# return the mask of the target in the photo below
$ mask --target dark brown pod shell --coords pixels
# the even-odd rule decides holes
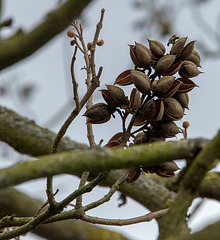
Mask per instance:
[[[146,39],[148,40],[150,49],[154,56],[158,58],[162,57],[165,53],[166,50],[164,45],[160,42],[156,40],[152,40]]]
[[[131,78],[135,86],[139,91],[139,92],[144,93],[148,93],[150,90],[150,80],[148,76],[144,73],[136,70],[132,70],[131,73]]]
[[[154,92],[157,96],[161,96],[166,94],[173,84],[173,83],[175,79],[175,77],[173,76],[165,76],[163,77],[162,77],[158,80],[154,89]]]
[[[198,85],[196,85],[193,81],[188,78],[178,78],[178,79],[181,83],[178,89],[178,92],[181,93],[186,93],[190,91],[195,87],[198,87]]]
[[[195,63],[191,62],[192,61],[185,60],[182,64],[180,69],[179,71],[179,75],[183,78],[190,78],[198,76],[201,72],[198,69],[198,68]]]
[[[87,122],[94,124],[99,124],[104,123],[110,120],[111,116],[111,110],[108,105],[107,105],[104,103],[98,103],[93,105],[82,115],[88,117]]]
[[[133,110],[137,110],[141,105],[141,99],[139,91],[135,88],[134,88],[131,93],[130,98],[129,104],[129,108]]]
[[[133,83],[131,79],[131,72],[132,70],[130,69],[128,70],[126,70],[119,75],[116,79],[114,83],[115,84],[123,86],[129,85]]]
[[[194,62],[197,66],[197,67],[201,67],[201,58],[198,52],[194,50],[193,50],[191,54],[187,60]]]
[[[129,183],[136,181],[139,177],[141,173],[141,169],[139,167],[138,169],[134,169],[130,170],[127,177],[126,182]]]
[[[178,39],[173,45],[170,51],[171,56],[172,55],[176,55],[180,54],[183,49],[187,39],[187,37],[183,37],[183,38]]]
[[[153,126],[152,131],[157,136],[163,138],[171,138],[176,136],[176,134],[180,133],[180,130],[177,125],[173,122],[169,122],[171,121],[167,122],[163,122],[157,123]]]
[[[151,99],[147,101],[143,108],[143,118],[149,121],[160,121],[162,119],[164,112],[164,105],[162,100],[160,99],[157,100]]]
[[[171,121],[175,121],[179,120],[183,117],[184,113],[184,111],[181,105],[176,99],[172,98],[166,98],[164,101],[164,118],[167,120]]]
[[[112,97],[117,105],[117,106],[121,107],[120,106],[128,104],[127,103],[127,99],[123,90],[119,87],[112,85],[106,85],[107,89],[108,89],[109,93]]]
[[[166,72],[173,63],[175,61],[176,57],[175,55],[166,55],[162,57],[158,60],[158,61],[156,65],[156,66],[155,70],[158,75],[161,75]]]
[[[173,97],[174,98],[180,103],[183,108],[187,108],[188,110],[189,101],[189,97],[188,93],[181,93],[177,92]]]
[[[192,41],[190,42],[185,46],[181,52],[178,57],[179,59],[184,60],[188,59],[189,57],[192,53],[194,49],[195,41]]]

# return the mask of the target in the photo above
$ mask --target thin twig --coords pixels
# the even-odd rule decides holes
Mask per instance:
[[[74,64],[76,59],[77,47],[76,45],[74,52],[71,62],[71,75],[73,87],[73,92],[74,100],[76,105],[76,109],[79,109],[79,103],[78,90],[77,92],[78,87],[78,83],[76,81],[74,71]]]
[[[168,209],[164,209],[150,213],[147,214],[142,216],[128,219],[107,219],[95,217],[85,215],[80,219],[89,223],[106,225],[123,226],[128,225],[135,224],[143,222],[149,222],[154,219],[159,218],[163,216],[167,213],[169,209],[167,208]]]
[[[96,28],[95,37],[94,35],[93,44],[91,47],[91,63],[92,77],[94,78],[96,76],[95,65],[94,58],[96,46],[98,39],[100,31],[101,31],[102,25],[103,20],[104,16],[105,9],[103,8],[101,11],[101,15],[100,20],[97,25]]]
[[[89,204],[83,208],[85,212],[92,209],[97,207],[110,200],[112,196],[118,188],[120,185],[124,180],[126,175],[127,175],[127,171],[124,171],[120,178],[113,184],[109,191],[105,196],[98,200]]]
[[[57,149],[61,140],[65,134],[69,126],[79,113],[88,100],[89,98],[95,90],[99,85],[99,79],[101,75],[103,68],[104,67],[101,67],[100,66],[99,71],[96,77],[92,79],[92,83],[90,87],[85,94],[81,100],[79,104],[79,109],[76,109],[76,108],[71,112],[69,116],[60,129],[54,141],[53,148],[52,146],[52,151],[53,153],[57,152]]]

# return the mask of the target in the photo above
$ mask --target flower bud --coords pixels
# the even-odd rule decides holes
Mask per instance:
[[[148,40],[150,49],[154,56],[158,58],[162,57],[165,53],[166,50],[164,45],[160,42],[155,40],[151,40],[147,39]]]
[[[133,82],[136,88],[142,93],[148,93],[150,89],[150,80],[148,76],[144,73],[136,70],[132,70],[131,73],[131,79]]]
[[[104,123],[110,120],[112,111],[109,106],[104,103],[98,103],[93,105],[82,115],[88,118],[87,121],[88,122],[94,124],[99,124]]]

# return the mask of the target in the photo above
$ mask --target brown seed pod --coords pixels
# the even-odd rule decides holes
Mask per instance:
[[[192,41],[190,42],[185,46],[181,52],[178,57],[179,59],[184,60],[188,59],[189,57],[192,53],[194,48],[195,42],[196,41]]]
[[[134,182],[135,181],[139,178],[141,173],[141,169],[139,168],[135,169],[133,169],[129,171],[126,181],[128,183]]]
[[[201,65],[201,58],[198,52],[194,50],[193,50],[191,54],[187,59],[188,60],[193,62],[198,66],[196,67],[201,67],[200,63]]]
[[[162,100],[161,99],[153,100],[155,99],[151,99],[147,101],[143,108],[142,114],[143,112],[143,118],[149,121],[160,121],[162,119],[164,112],[164,105]]]
[[[158,60],[158,61],[156,65],[156,66],[155,70],[158,75],[161,75],[166,72],[173,63],[175,61],[176,57],[175,55],[166,55],[162,57]]]
[[[181,83],[178,89],[178,92],[181,93],[186,93],[192,90],[194,88],[199,86],[197,85],[193,82],[193,81],[188,78],[178,78],[178,79]]]
[[[155,57],[159,58],[163,56],[164,55],[166,50],[164,45],[160,42],[156,40],[152,40],[146,39],[148,40],[150,49]]]
[[[133,89],[132,90],[132,91],[130,95],[129,108],[132,110],[137,110],[141,105],[141,99],[139,91],[135,88]]]
[[[137,89],[142,93],[148,93],[150,90],[150,80],[148,76],[144,73],[136,70],[132,70],[131,73],[131,79]]]
[[[190,109],[188,108],[189,102],[189,98],[188,93],[181,93],[177,92],[173,97],[174,98],[181,104],[182,108],[185,108]]]
[[[185,60],[181,66],[181,67],[179,71],[179,75],[184,78],[190,78],[198,76],[198,75],[203,72],[200,72],[198,69],[198,68],[195,63],[191,62],[192,61]]]
[[[172,55],[176,55],[180,54],[180,53],[183,49],[187,39],[187,37],[183,37],[183,38],[178,39],[173,45],[170,51],[171,56]]]
[[[116,79],[114,83],[115,84],[122,86],[124,86],[129,85],[133,83],[131,77],[131,71],[134,71],[131,69],[127,70],[126,70],[119,75]]]
[[[175,137],[179,132],[180,134],[180,130],[178,126],[173,122],[169,122],[171,121],[167,122],[156,122],[155,125],[154,123],[152,127],[152,131],[157,137],[166,138],[170,138]]]
[[[154,93],[158,96],[161,96],[166,94],[173,84],[175,79],[175,77],[173,76],[166,76],[162,77],[158,80],[154,89]]]
[[[130,55],[132,60],[135,65],[136,66],[141,68],[145,68],[145,69],[149,67],[151,62],[151,53],[149,49],[145,46],[139,43],[135,43],[135,45],[129,45],[130,49]]]
[[[87,121],[88,122],[94,124],[99,124],[104,123],[110,120],[112,111],[109,107],[109,106],[104,103],[98,103],[93,105],[82,115],[88,118]]]
[[[166,98],[164,101],[164,119],[171,121],[175,121],[179,120],[183,117],[184,113],[184,111],[181,105],[176,99],[172,98]]]

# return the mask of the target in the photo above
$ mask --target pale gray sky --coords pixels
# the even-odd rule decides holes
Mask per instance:
[[[31,81],[37,85],[37,90],[30,104],[19,104],[16,98],[0,98],[1,104],[15,110],[19,113],[35,120],[40,125],[57,131],[71,110],[72,89],[69,68],[73,48],[69,44],[69,39],[64,31],[48,44],[27,59],[5,70],[0,73],[0,81],[13,82],[13,87]],[[134,10],[131,6],[132,1],[120,0],[107,1],[103,0],[96,0],[88,7],[84,13],[86,24],[84,28],[86,41],[90,41],[93,37],[95,27],[100,15],[101,7],[106,9],[103,28],[101,35],[105,42],[104,46],[97,49],[96,66],[102,65],[104,69],[101,79],[101,88],[106,84],[111,84],[121,72],[132,66],[129,54],[128,43],[140,42],[147,45],[146,38],[157,39],[157,34],[152,32],[150,36],[144,31],[136,31],[131,25],[145,13]],[[190,110],[183,119],[190,122],[189,137],[201,137],[212,138],[217,132],[219,128],[220,111],[218,105],[220,98],[219,90],[220,86],[218,78],[220,71],[220,58],[206,60],[206,56],[202,56],[202,64],[204,73],[193,79],[200,87],[193,90],[190,94]],[[17,1],[7,0],[4,7],[3,16],[13,16],[15,20],[13,30],[21,26],[28,30],[41,21],[46,13],[56,5],[52,0],[45,1],[41,0],[37,1],[23,0]],[[192,20],[192,9],[184,7],[188,1],[175,1],[181,11],[177,15],[175,25],[177,33],[188,37],[189,40],[197,40],[203,43],[209,44],[211,49],[215,48],[214,36],[202,33],[199,26]],[[120,218],[133,217],[143,214],[144,208],[130,200],[126,207],[117,208],[117,199],[119,195],[115,194],[112,201],[95,212],[99,217]],[[156,239],[157,233],[157,227],[155,222],[143,223],[127,227],[111,227],[135,240],[152,239]],[[120,129],[121,123],[117,117],[105,124],[94,127],[97,142],[103,138],[105,142]],[[212,27],[216,28],[220,8],[219,1],[214,0],[201,6],[202,15]],[[87,143],[85,121],[84,117],[80,117],[73,122],[67,134],[74,140]],[[45,197],[45,180],[23,184],[18,188],[37,197],[42,196],[42,201]],[[63,196],[78,183],[71,177],[57,177],[55,181]],[[82,57],[78,55],[78,61],[76,65],[76,76],[80,84],[81,93],[84,91],[84,73],[79,69],[83,66]],[[214,200],[206,203],[209,213],[212,213],[212,217],[219,215],[220,207]],[[191,224],[196,230],[203,219],[202,214],[208,210],[203,210]],[[100,188],[95,193],[86,195],[86,202],[106,192]],[[97,91],[94,101],[101,101],[101,94]],[[64,181],[71,183],[70,189],[63,185]],[[35,239],[28,236],[21,239]],[[167,39],[161,39],[166,45]],[[51,121],[56,116],[57,121]],[[5,35],[10,33],[5,31]],[[58,111],[60,116],[56,115]],[[38,240],[39,236],[34,238]]]

